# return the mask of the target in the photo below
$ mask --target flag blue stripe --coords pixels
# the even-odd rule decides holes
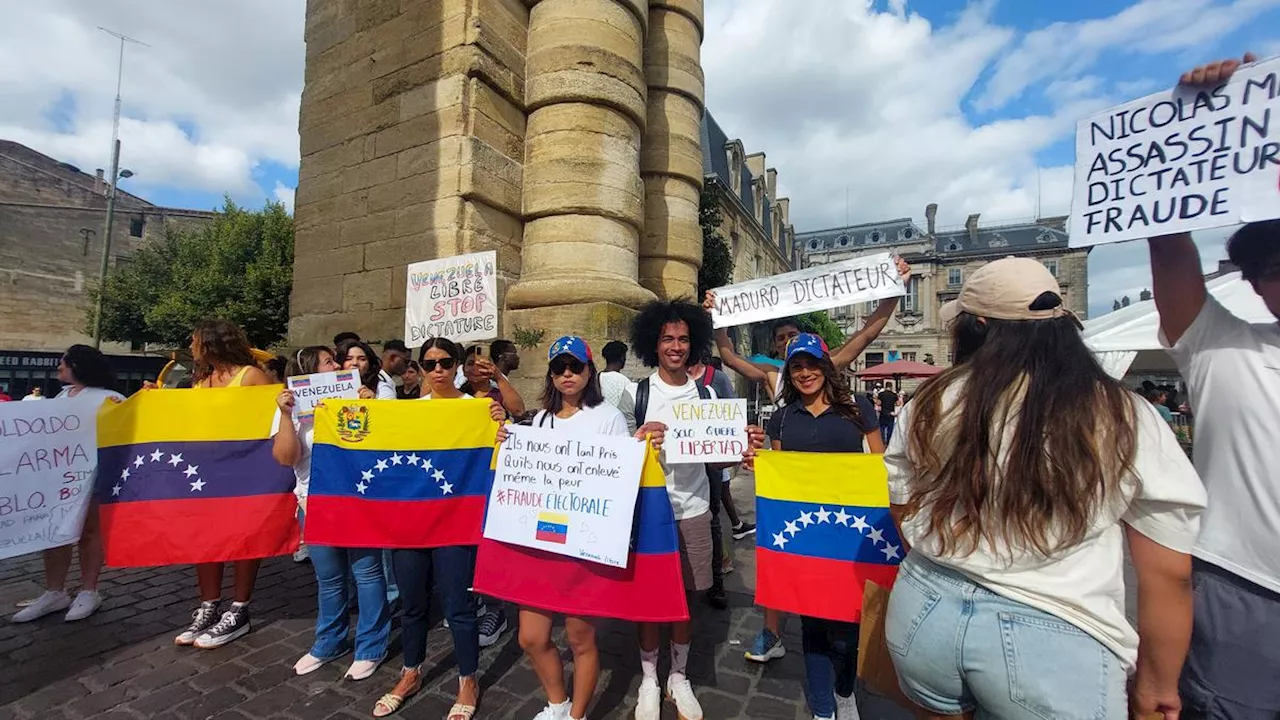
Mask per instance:
[[[825,559],[878,564],[897,564],[905,554],[891,516],[887,507],[851,507],[771,499],[757,496],[757,546],[775,551]],[[884,551],[891,546],[896,548],[896,558]],[[807,524],[801,518],[809,518]]]
[[[664,554],[678,552],[678,537],[673,513],[665,486],[640,488],[637,500],[637,524],[635,550],[636,554]]]
[[[463,496],[488,495],[494,477],[490,467],[493,451],[489,448],[477,448],[423,451],[353,450],[325,444],[316,444],[313,449],[309,494],[380,500],[429,500]]]
[[[272,441],[268,439],[231,441],[192,441],[133,444],[99,448],[96,498],[103,504],[201,498],[227,498],[292,492],[295,482],[293,468],[279,465],[272,455]]]

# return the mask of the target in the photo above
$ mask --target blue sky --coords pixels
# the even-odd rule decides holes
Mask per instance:
[[[959,224],[972,212],[988,223],[1065,213],[1070,201],[1073,123],[1081,116],[1171,85],[1182,70],[1203,61],[1252,49],[1266,56],[1280,54],[1280,0],[874,0],[706,0],[707,36],[703,46],[708,106],[729,134],[742,139],[748,152],[765,152],[791,205],[792,222],[800,231],[907,216],[922,222],[924,205],[939,202],[941,224]],[[161,205],[207,209],[220,205],[225,194],[250,207],[275,198],[291,206],[298,168],[297,116],[303,78],[305,0],[116,1],[48,0],[11,7],[0,33],[0,134],[90,171],[108,165],[117,42],[96,27],[112,27],[149,43],[126,48],[122,164],[136,174],[122,186]],[[1091,298],[1094,309],[1109,308],[1112,297],[1137,293],[1147,282],[1144,247],[1131,244],[1092,253]],[[1220,257],[1222,232],[1201,237],[1206,264]]]

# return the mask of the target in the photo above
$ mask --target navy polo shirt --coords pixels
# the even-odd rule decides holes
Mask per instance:
[[[815,418],[800,402],[779,408],[772,417],[766,430],[771,439],[781,441],[781,449],[785,451],[810,452],[862,452],[864,437],[868,432],[879,430],[878,418],[873,404],[864,396],[858,395],[853,397],[859,409],[859,416],[856,421],[842,416],[830,407]]]

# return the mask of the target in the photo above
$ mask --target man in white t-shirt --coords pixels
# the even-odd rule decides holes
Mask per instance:
[[[611,341],[602,348],[601,353],[606,362],[606,368],[599,375],[602,392],[606,401],[618,409],[627,421],[629,430],[634,433],[636,429],[634,399],[635,384],[622,371],[625,365],[628,346],[620,341]]]
[[[1197,249],[1188,233],[1150,239],[1154,297],[1160,317],[1162,339],[1188,386],[1195,422],[1194,462],[1209,494],[1194,555],[1195,602],[1193,639],[1180,684],[1184,718],[1248,720],[1280,717],[1280,573],[1280,485],[1275,474],[1280,462],[1280,327],[1275,323],[1252,325],[1234,316],[1207,293]],[[1280,220],[1246,224],[1227,243],[1228,256],[1276,318],[1280,318]],[[1182,82],[1209,89],[1225,81],[1241,63],[1225,60],[1184,74]]]

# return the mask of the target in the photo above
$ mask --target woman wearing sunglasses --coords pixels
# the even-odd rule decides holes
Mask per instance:
[[[480,693],[477,676],[479,657],[479,626],[471,593],[474,546],[450,546],[433,548],[392,549],[392,563],[401,594],[402,606],[401,624],[404,667],[396,686],[376,702],[373,713],[376,718],[392,714],[421,689],[423,678],[421,666],[426,657],[426,643],[430,624],[428,618],[433,587],[441,597],[452,638],[459,671],[459,688],[455,703],[449,710],[447,720],[469,720],[474,716]],[[460,362],[461,350],[456,344],[446,338],[432,338],[421,347],[419,361],[423,373],[421,401],[471,399],[454,385],[455,372]],[[491,402],[490,415],[497,422],[503,422],[506,413],[498,402]]]

